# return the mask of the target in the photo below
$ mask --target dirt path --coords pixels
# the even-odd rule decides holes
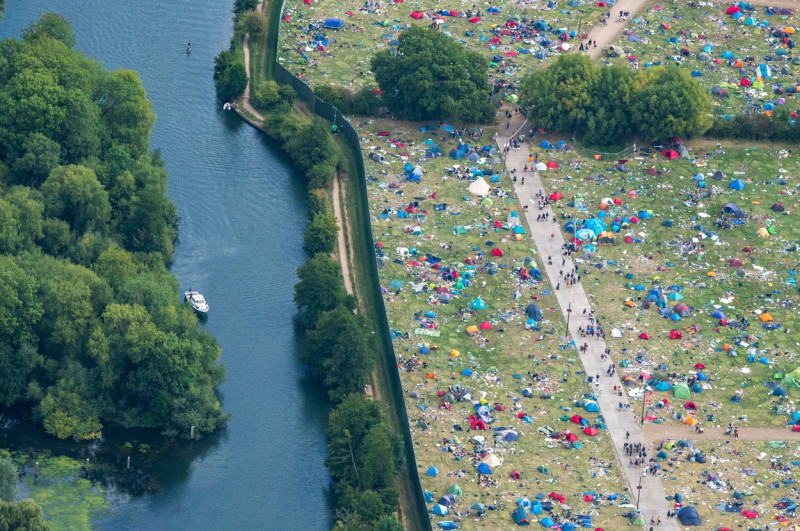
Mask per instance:
[[[665,426],[654,424],[646,424],[643,429],[644,436],[648,443],[656,443],[663,440],[671,439],[708,440],[734,440],[734,434],[725,435],[726,428],[720,427],[703,427],[703,433],[697,433],[691,428],[687,426]],[[780,441],[800,441],[800,433],[792,432],[785,428],[763,427],[756,428],[740,427],[738,439],[750,441],[769,441],[773,440]]]
[[[612,13],[605,26],[595,21],[589,32],[589,39],[597,41],[597,47],[592,47],[588,55],[593,59],[597,59],[601,57],[603,49],[614,41],[619,34],[627,27],[629,21],[636,17],[636,15],[647,2],[646,0],[621,0],[613,6],[609,6],[608,10]],[[764,6],[796,9],[800,8],[800,0],[748,0],[752,6]],[[629,11],[631,15],[626,21],[620,22],[615,22],[620,11]],[[721,4],[724,8],[728,3],[724,2]]]
[[[627,397],[619,397],[613,387],[622,388],[618,375],[608,376],[606,372],[609,361],[601,358],[607,345],[601,338],[581,338],[578,328],[587,322],[585,315],[594,310],[594,306],[579,282],[570,287],[556,288],[555,293],[562,315],[568,323],[566,333],[579,345],[587,344],[587,348],[578,354],[588,375],[597,375],[593,389],[607,426],[619,467],[631,493],[637,493],[637,486],[642,486],[639,508],[647,521],[652,517],[665,517],[670,507],[665,500],[666,492],[660,478],[652,475],[643,476],[638,468],[623,466],[625,453],[625,443],[647,443],[634,412],[639,410],[635,403],[633,408],[620,410],[617,403],[621,400],[628,402]],[[527,206],[529,210],[523,210],[532,234],[533,242],[541,260],[542,268],[554,287],[561,282],[559,270],[572,271],[573,263],[570,257],[566,257],[563,266],[561,248],[564,242],[559,226],[550,221],[556,217],[550,206],[538,210],[535,195],[540,189],[548,195],[537,172],[524,172],[523,167],[529,164],[530,153],[526,144],[521,143],[519,149],[511,149],[505,157],[505,165],[509,172],[515,169],[518,177],[525,177],[527,184],[523,185],[521,179],[514,185],[520,205]],[[505,130],[496,137],[498,148],[502,151],[511,136]],[[515,115],[510,131],[518,131],[526,125],[521,115]],[[676,522],[667,518],[659,529],[677,529]],[[545,221],[536,221],[536,215],[547,212],[550,217]],[[552,262],[543,258],[547,256],[553,256]],[[568,320],[573,313],[576,317]]]
[[[646,0],[621,0],[607,9],[611,12],[611,16],[605,25],[595,22],[589,33],[589,39],[597,42],[597,46],[590,49],[589,56],[593,59],[598,59],[604,48],[610,44],[625,28],[629,20],[633,19],[641,8],[646,4]],[[619,11],[628,11],[631,15],[626,21],[616,22]]]
[[[348,294],[354,295],[353,286],[351,280],[349,262],[350,262],[347,250],[345,228],[346,220],[343,215],[343,211],[341,206],[340,183],[340,175],[337,170],[333,183],[333,199],[334,214],[339,225],[338,238],[338,253],[342,269],[344,279],[344,283]]]

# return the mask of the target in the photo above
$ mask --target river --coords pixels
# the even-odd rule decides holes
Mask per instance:
[[[329,529],[331,525],[330,477],[324,466],[326,417],[330,408],[320,387],[309,381],[297,359],[297,342],[291,322],[296,311],[292,300],[297,268],[306,259],[301,246],[306,212],[305,193],[283,155],[259,133],[216,104],[212,77],[213,57],[228,46],[232,31],[232,0],[138,0],[134,2],[99,0],[6,0],[5,20],[0,21],[0,37],[15,37],[42,12],[55,11],[70,19],[77,41],[76,48],[112,69],[132,69],[138,71],[157,115],[150,148],[160,148],[169,174],[169,195],[178,205],[181,222],[173,269],[183,289],[194,288],[203,292],[212,308],[205,326],[220,342],[228,379],[221,387],[224,407],[233,417],[225,432],[198,442],[186,442],[169,447],[149,469],[158,479],[160,493],[125,498],[92,522],[97,529]],[[186,42],[193,44],[191,54],[186,54]],[[59,447],[42,437],[39,443]]]

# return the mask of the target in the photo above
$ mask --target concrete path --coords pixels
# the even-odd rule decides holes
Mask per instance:
[[[614,41],[619,34],[626,28],[627,22],[634,18],[643,5],[646,3],[645,0],[620,0],[614,5],[607,8],[611,15],[605,26],[596,21],[589,32],[589,39],[597,42],[597,47],[592,47],[589,52],[589,56],[593,59],[598,59],[601,55],[603,49]],[[631,14],[626,21],[616,22],[618,15],[620,11],[627,11]]]
[[[634,414],[641,410],[641,405],[635,401],[629,409],[619,410],[618,405],[619,401],[627,402],[627,397],[619,397],[613,390],[614,385],[621,387],[621,383],[617,375],[606,377],[606,370],[611,361],[607,358],[602,361],[600,357],[607,347],[602,339],[580,337],[578,328],[587,321],[582,311],[590,312],[594,307],[579,282],[571,287],[564,286],[554,292],[563,315],[567,319],[567,308],[572,310],[569,322],[569,332],[577,345],[589,344],[587,351],[579,354],[587,375],[601,374],[600,382],[595,384],[594,391],[609,432],[620,466],[624,473],[635,503],[638,491],[637,487],[641,484],[639,507],[647,523],[652,516],[663,518],[659,529],[679,529],[676,519],[666,519],[666,513],[671,507],[665,498],[666,494],[660,478],[650,475],[642,476],[642,468],[630,466],[623,446],[625,442],[646,444],[641,428],[634,418]],[[555,215],[549,206],[539,211],[535,197],[536,192],[541,190],[548,195],[538,175],[531,172],[525,173],[526,185],[521,184],[524,166],[529,164],[529,150],[523,143],[518,150],[511,149],[506,157],[505,163],[508,170],[516,169],[518,178],[515,188],[521,206],[528,205],[528,213],[521,212],[526,216],[536,248],[541,258],[543,271],[548,277],[554,288],[560,280],[559,270],[570,270],[573,266],[572,260],[567,256],[565,265],[561,265],[561,246],[565,243],[559,225],[551,221]],[[502,151],[508,139],[498,134],[496,140],[498,148]],[[548,212],[551,218],[546,221],[536,221],[536,216]],[[519,130],[512,127],[515,123],[519,126],[521,118],[516,116],[510,131]],[[552,265],[548,265],[546,256],[552,256]],[[652,454],[648,447],[648,459]]]

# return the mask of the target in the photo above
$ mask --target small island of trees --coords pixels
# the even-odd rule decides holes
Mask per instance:
[[[178,281],[169,273],[178,221],[176,207],[166,196],[167,174],[158,152],[150,152],[149,137],[155,116],[136,72],[124,70],[110,71],[71,48],[75,41],[70,24],[59,15],[46,14],[24,31],[22,39],[0,40],[0,222],[0,390],[0,405],[28,411],[52,436],[80,440],[98,437],[105,426],[157,428],[168,436],[188,437],[193,425],[196,438],[225,426],[227,419],[214,389],[224,380],[224,368],[218,364],[220,349],[213,337],[199,329],[192,309],[178,303]]]

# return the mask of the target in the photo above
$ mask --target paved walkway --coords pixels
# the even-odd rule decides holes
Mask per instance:
[[[585,323],[584,308],[588,313],[593,307],[580,282],[571,287],[563,287],[555,292],[563,317],[567,319],[567,309],[571,308],[573,317],[569,322],[569,331],[577,344],[589,343],[587,352],[579,353],[587,375],[601,374],[600,383],[595,385],[595,394],[599,395],[597,401],[605,420],[620,466],[624,473],[630,490],[635,500],[637,496],[637,486],[642,485],[639,507],[647,523],[652,515],[663,519],[659,529],[678,529],[678,521],[664,518],[671,507],[665,499],[666,494],[660,479],[652,475],[642,476],[642,469],[628,465],[629,460],[624,451],[624,442],[647,444],[639,425],[634,419],[634,414],[641,409],[637,401],[629,409],[619,410],[618,405],[620,400],[627,402],[627,397],[620,398],[613,390],[614,385],[621,387],[621,383],[617,375],[606,377],[606,370],[610,361],[599,358],[607,346],[602,339],[580,337],[578,327]],[[560,279],[559,270],[570,270],[573,266],[572,260],[567,256],[565,265],[561,266],[563,239],[559,224],[551,223],[555,215],[549,206],[540,212],[535,197],[536,191],[541,190],[548,195],[538,175],[529,172],[525,174],[526,185],[522,185],[523,166],[528,165],[529,150],[523,143],[518,150],[511,149],[506,157],[506,166],[509,171],[516,168],[518,179],[515,189],[521,205],[528,205],[529,209],[526,216],[536,248],[541,258],[542,269],[554,287]],[[501,151],[509,138],[498,135],[496,142]],[[549,212],[551,218],[546,221],[536,221],[536,215]],[[547,255],[553,256],[552,266],[547,264]],[[519,116],[511,124],[517,123],[519,129],[522,120]],[[648,447],[648,456],[652,450]]]

